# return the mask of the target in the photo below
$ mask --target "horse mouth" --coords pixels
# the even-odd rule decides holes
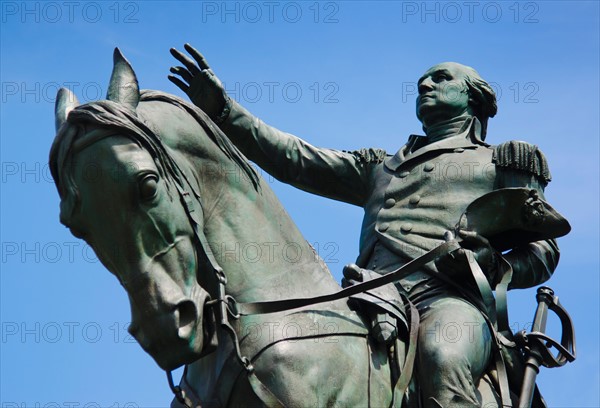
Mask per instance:
[[[172,370],[195,361],[212,351],[216,348],[216,322],[212,308],[205,305],[211,298],[199,285],[195,285],[190,297],[178,302],[170,311],[159,314],[150,319],[146,318],[141,324],[132,323],[127,330],[137,340],[140,345],[156,362],[163,370]]]

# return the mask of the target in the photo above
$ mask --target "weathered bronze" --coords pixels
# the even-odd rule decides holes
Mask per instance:
[[[525,366],[523,349],[534,365],[545,364],[538,343],[533,348],[528,338],[543,338],[539,334],[520,335],[520,349],[508,327],[505,296],[508,288],[532,286],[549,279],[559,258],[555,238],[569,232],[569,224],[544,200],[543,189],[551,178],[544,156],[536,147],[520,141],[494,146],[484,143],[488,119],[497,112],[494,93],[473,69],[452,62],[435,66],[420,79],[417,112],[427,136],[414,136],[393,156],[375,148],[346,152],[315,147],[265,124],[230,99],[201,54],[186,44],[192,59],[173,49],[172,53],[184,66],[172,68],[171,80],[188,95],[196,107],[174,96],[156,91],[140,91],[133,68],[116,49],[107,100],[81,105],[67,89],[59,91],[55,112],[57,133],[50,155],[50,167],[61,198],[60,219],[75,235],[86,240],[128,293],[132,312],[131,334],[166,372],[176,398],[172,406],[372,406],[449,407],[518,405],[516,393],[524,392],[536,407],[544,405]],[[248,165],[245,155],[279,179],[305,190],[365,207],[358,262],[345,268],[342,290],[260,176]],[[448,340],[440,330],[454,324],[470,335]],[[469,167],[468,174],[443,178],[451,163]],[[564,340],[557,362],[574,355],[574,343]],[[169,370],[187,364],[181,383],[175,386]]]

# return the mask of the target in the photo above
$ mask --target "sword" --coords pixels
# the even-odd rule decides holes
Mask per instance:
[[[543,286],[538,288],[536,298],[538,305],[535,314],[531,332],[527,334],[524,329],[515,336],[515,340],[522,350],[526,359],[526,366],[519,401],[519,408],[530,408],[535,390],[535,381],[541,365],[548,368],[560,367],[575,360],[576,356],[574,328],[571,318],[561,304],[551,288]],[[545,334],[548,314],[549,310],[553,311],[560,319],[562,327],[562,334],[560,343]],[[553,346],[558,352],[555,356],[551,350]]]

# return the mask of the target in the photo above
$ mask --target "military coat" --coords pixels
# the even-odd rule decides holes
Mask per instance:
[[[383,273],[396,268],[434,248],[444,240],[444,233],[453,229],[467,206],[475,199],[493,190],[508,187],[526,187],[538,189],[541,197],[550,176],[543,154],[535,147],[524,142],[510,142],[494,147],[481,141],[481,125],[475,117],[468,118],[456,134],[431,143],[423,136],[412,135],[404,146],[394,155],[388,155],[383,150],[370,148],[351,152],[315,147],[299,138],[271,127],[252,115],[237,103],[232,101],[231,112],[220,128],[248,158],[279,180],[309,192],[363,207],[364,213],[360,239],[360,251],[356,264]],[[559,252],[555,240],[545,240],[515,249],[504,255],[515,271],[511,287],[530,287],[543,282],[551,276],[558,262]],[[402,282],[407,291],[429,275],[424,272]],[[425,268],[436,269],[435,264],[429,263]]]

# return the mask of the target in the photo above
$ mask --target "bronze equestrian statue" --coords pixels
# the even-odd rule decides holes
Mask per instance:
[[[512,336],[505,311],[505,294],[509,288],[530,287],[548,279],[556,267],[559,252],[554,238],[568,233],[569,224],[543,200],[543,189],[551,177],[545,159],[538,149],[523,142],[509,142],[495,147],[484,143],[488,118],[495,114],[495,97],[485,82],[471,69],[451,62],[431,68],[419,81],[418,113],[427,136],[412,136],[394,157],[376,148],[350,152],[317,148],[266,125],[228,98],[217,78],[197,51],[186,45],[194,60],[172,50],[184,66],[171,69],[181,77],[171,77],[196,106],[159,91],[140,91],[134,70],[117,49],[107,99],[82,105],[65,88],[58,92],[55,115],[57,134],[50,153],[50,167],[61,198],[60,220],[76,236],[88,241],[105,267],[115,275],[129,295],[132,317],[130,332],[167,374],[176,397],[172,406],[314,406],[490,406],[515,405],[521,388],[534,396],[533,405],[544,403],[533,387],[538,365],[561,364],[575,356],[571,333],[556,346],[560,356],[549,355],[543,334],[547,309],[565,314],[551,295],[541,296],[535,333]],[[247,162],[246,156],[283,181],[312,192],[365,207],[359,260],[345,269],[344,290],[339,287],[325,265],[297,229],[269,187]],[[431,340],[438,324],[454,324],[471,334],[451,344]],[[186,364],[181,384],[174,385],[170,371]],[[461,172],[450,179],[448,169],[459,165]],[[231,247],[245,253],[244,260],[231,254]],[[523,352],[529,357],[526,372]]]

